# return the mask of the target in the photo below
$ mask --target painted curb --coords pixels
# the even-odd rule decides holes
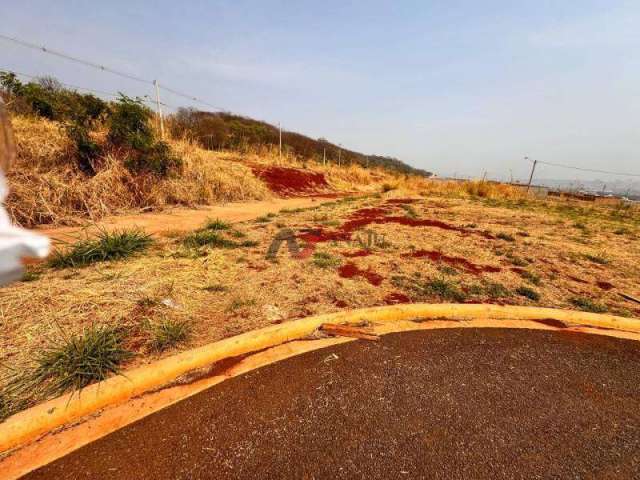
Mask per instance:
[[[181,353],[135,369],[86,388],[79,394],[68,394],[36,406],[12,416],[0,425],[0,452],[5,452],[56,428],[90,414],[107,406],[123,402],[152,389],[160,387],[193,370],[205,367],[220,360],[254,352],[310,335],[323,323],[391,322],[398,320],[425,319],[462,320],[475,319],[516,320],[539,320],[552,319],[572,324],[640,333],[640,319],[627,318],[608,315],[547,308],[477,304],[409,304],[367,308],[314,316],[249,332]]]

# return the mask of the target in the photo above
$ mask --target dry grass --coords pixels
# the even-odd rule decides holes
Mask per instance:
[[[640,228],[632,222],[613,224],[609,217],[613,207],[602,207],[599,217],[589,223],[589,238],[571,236],[575,219],[567,216],[565,208],[543,202],[516,210],[512,204],[487,206],[486,197],[459,196],[415,197],[411,206],[416,219],[436,219],[471,231],[496,233],[503,232],[516,239],[512,242],[438,228],[376,223],[366,227],[385,237],[386,246],[372,246],[370,256],[347,257],[362,246],[332,241],[316,244],[316,254],[303,259],[292,258],[283,247],[274,263],[264,257],[274,235],[281,228],[322,228],[329,231],[339,229],[355,210],[372,207],[388,209],[391,216],[407,215],[401,204],[386,203],[404,193],[393,189],[385,194],[328,202],[313,208],[284,212],[266,224],[250,221],[232,227],[211,221],[211,227],[229,236],[237,227],[258,243],[226,250],[206,245],[194,252],[184,247],[182,238],[158,238],[154,248],[129,259],[90,265],[80,269],[52,270],[41,266],[34,271],[37,278],[5,287],[0,302],[0,362],[20,368],[62,330],[72,336],[95,324],[124,328],[129,334],[127,348],[137,353],[128,367],[163,354],[150,336],[148,325],[170,325],[170,346],[185,338],[179,331],[182,325],[189,325],[189,346],[197,346],[249,330],[302,317],[339,310],[386,304],[389,294],[404,294],[412,301],[440,302],[464,298],[469,301],[575,308],[580,298],[579,308],[606,308],[612,314],[640,316],[640,309],[617,295],[618,291],[639,295],[640,244],[636,241]],[[410,252],[421,249],[467,260],[476,265],[500,267],[500,271],[475,275],[459,263],[451,264],[412,256]],[[342,278],[339,268],[318,268],[318,258],[331,259],[331,265],[354,263],[360,270],[375,272],[383,278],[378,287],[362,277]],[[591,262],[586,255],[606,249],[608,264]],[[613,290],[601,288],[596,282],[613,283]],[[623,227],[627,233],[615,234]]]
[[[265,185],[253,175],[248,167],[235,161],[230,161],[227,156],[205,151],[186,141],[171,142],[171,147],[183,160],[183,170],[178,176],[161,179],[150,176],[134,176],[124,167],[118,151],[107,152],[100,162],[97,175],[89,178],[80,172],[75,164],[71,147],[59,124],[50,121],[17,116],[13,121],[19,157],[8,173],[11,191],[6,203],[8,210],[14,221],[28,227],[43,224],[76,225],[88,219],[95,220],[107,215],[143,207],[162,207],[170,205],[184,205],[191,206],[224,202],[267,198],[269,193]]]

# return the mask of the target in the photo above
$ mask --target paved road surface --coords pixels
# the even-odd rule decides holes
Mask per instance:
[[[394,479],[433,478],[437,479],[640,478],[640,342],[565,332],[495,329],[436,330],[388,335],[379,342],[359,341],[305,354],[235,378],[144,419],[83,448],[29,475],[29,479],[298,479]]]

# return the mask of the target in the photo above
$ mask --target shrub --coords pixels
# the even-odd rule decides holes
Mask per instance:
[[[138,98],[133,99],[122,94],[113,106],[110,121],[108,139],[114,146],[130,148],[129,157],[125,162],[125,166],[133,173],[149,173],[163,177],[168,175],[170,171],[182,167],[181,159],[173,155],[168,144],[162,141],[156,142],[151,125],[152,111]]]
[[[85,266],[97,262],[117,260],[127,258],[135,253],[147,249],[152,243],[151,236],[139,230],[124,230],[111,232],[102,231],[95,240],[83,240],[76,243],[67,250],[58,250],[54,252],[48,263],[51,267],[56,269]]]
[[[67,135],[75,146],[76,150],[78,165],[79,169],[87,175],[94,176],[96,172],[94,165],[95,160],[102,152],[102,148],[90,137],[88,129],[83,125],[79,123],[74,123],[66,126]]]

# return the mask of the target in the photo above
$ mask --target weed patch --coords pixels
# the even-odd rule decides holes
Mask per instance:
[[[191,335],[192,331],[192,326],[190,322],[186,321],[181,321],[173,319],[164,319],[157,323],[152,323],[148,325],[148,329],[150,336],[149,345],[152,350],[159,352],[167,350],[187,341]]]
[[[540,298],[540,294],[536,291],[530,288],[525,286],[521,286],[516,289],[516,293],[521,296],[525,297],[533,301],[538,301]]]
[[[139,230],[125,230],[110,232],[102,231],[95,240],[84,240],[76,243],[70,248],[66,250],[56,250],[49,261],[49,266],[56,269],[82,267],[93,263],[118,260],[127,258],[138,252],[146,250],[152,243],[151,236]]]
[[[575,297],[570,299],[570,303],[579,309],[583,311],[595,313],[604,313],[608,311],[608,309],[605,305],[597,303],[587,298],[583,297]]]
[[[325,269],[330,268],[334,268],[338,267],[341,263],[340,259],[326,252],[315,252],[313,255],[313,262],[315,266]]]

